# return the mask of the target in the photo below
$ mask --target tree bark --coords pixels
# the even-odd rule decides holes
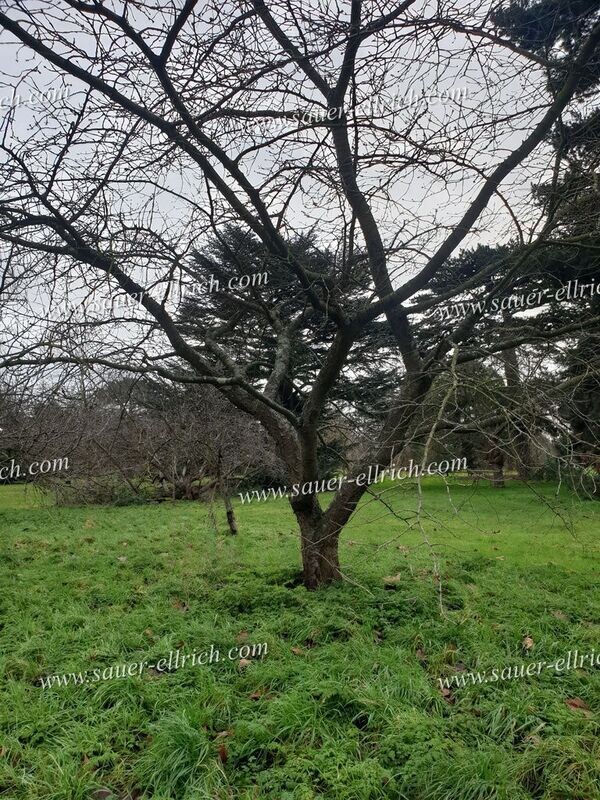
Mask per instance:
[[[490,455],[490,459],[493,469],[491,481],[491,486],[494,488],[505,488],[504,463],[505,457],[500,447],[494,446]]]
[[[238,531],[237,522],[231,500],[227,492],[223,497],[224,502],[226,511],[226,515],[229,528],[231,535],[237,535]]]
[[[531,437],[533,422],[527,410],[527,400],[519,371],[518,359],[515,347],[511,348],[502,353],[502,358],[504,366],[506,382],[511,404],[510,413],[516,421],[509,426],[507,436],[510,443],[519,477],[523,481],[531,480],[533,470],[533,462]]]
[[[367,487],[348,480],[339,490],[326,512],[322,512],[317,495],[300,496],[289,500],[300,527],[304,584],[310,591],[339,580],[342,576],[339,561],[339,535],[354,512]],[[355,475],[368,471],[369,466],[388,466],[392,452],[399,452],[406,442],[417,414],[433,382],[433,371],[408,377],[401,401],[390,413],[382,429],[376,449],[353,471]],[[305,465],[304,480],[309,482],[314,466],[312,457],[316,456],[316,453],[303,453]],[[313,445],[311,438],[307,437],[301,442],[304,450]]]
[[[237,521],[226,483],[223,477],[222,460],[222,451],[219,447],[217,462],[217,479],[219,488],[219,492],[223,500],[225,506],[228,525],[231,535],[238,535],[238,530]]]
[[[338,549],[338,534],[327,530],[325,523],[325,518],[315,495],[309,496],[298,498],[297,502],[292,502],[292,506],[300,527],[301,552],[303,569],[303,581],[306,588],[312,591],[341,579]]]

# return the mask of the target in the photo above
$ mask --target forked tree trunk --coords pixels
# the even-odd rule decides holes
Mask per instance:
[[[340,534],[355,510],[367,487],[348,480],[338,492],[325,513],[320,509],[317,496],[313,495],[291,499],[291,504],[300,528],[304,583],[307,589],[313,590],[343,578],[340,569],[338,547]],[[409,382],[404,399],[390,414],[379,437],[383,444],[356,470],[356,474],[368,471],[370,465],[387,466],[394,449],[401,450],[409,434],[432,384],[434,375],[430,373],[421,373]]]

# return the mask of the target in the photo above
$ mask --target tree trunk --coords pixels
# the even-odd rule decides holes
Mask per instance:
[[[495,447],[491,453],[490,459],[493,470],[491,481],[491,486],[494,488],[505,488],[504,465],[504,454],[499,447]]]
[[[225,506],[228,525],[231,535],[238,535],[238,529],[237,522],[226,483],[223,477],[222,462],[222,451],[219,447],[217,462],[217,478],[219,490]]]
[[[326,530],[324,515],[319,506],[316,497],[313,495],[300,498],[298,502],[291,504],[299,524],[300,530],[304,585],[307,589],[312,591],[341,579],[338,550],[338,535]]]
[[[226,513],[227,520],[230,532],[233,535],[237,535],[238,531],[237,522],[231,500],[228,493],[224,493],[223,497]]]
[[[339,535],[354,512],[365,490],[366,486],[349,481],[339,490],[325,513],[321,509],[316,495],[299,496],[290,501],[300,527],[304,583],[307,589],[313,590],[341,579],[338,549]],[[394,450],[401,450],[433,381],[433,373],[422,373],[408,381],[403,401],[391,411],[382,429],[379,439],[382,444],[356,469],[355,474],[366,473],[371,465],[387,466]],[[304,458],[312,469],[304,470],[304,480],[308,481],[314,470],[314,461]]]
[[[533,472],[532,444],[531,439],[533,421],[527,411],[527,400],[519,371],[518,359],[515,347],[502,353],[507,387],[511,403],[510,414],[516,421],[511,424],[507,433],[508,441],[512,442],[512,448],[516,467],[520,480],[526,481],[531,479]]]

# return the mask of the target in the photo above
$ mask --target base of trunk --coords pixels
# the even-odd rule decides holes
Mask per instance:
[[[309,503],[302,503],[293,508],[300,525],[302,559],[303,567],[303,581],[306,588],[312,591],[341,579],[338,549],[338,536],[326,531],[323,514],[313,497]]]
[[[234,513],[233,508],[226,506],[226,514],[229,530],[231,535],[237,535],[238,533],[237,521]]]
[[[329,585],[341,579],[337,546],[333,547],[329,546],[315,551],[304,561],[303,578],[304,585],[308,590],[313,591],[321,587]]]

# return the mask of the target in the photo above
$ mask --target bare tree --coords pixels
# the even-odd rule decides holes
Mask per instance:
[[[502,274],[489,295],[497,297],[527,272],[527,257],[553,240],[555,209],[546,209],[541,221],[524,209],[518,185],[557,166],[553,152],[542,146],[585,83],[586,70],[600,46],[599,14],[590,11],[585,20],[587,35],[575,55],[556,49],[543,56],[510,41],[494,26],[488,2],[363,2],[332,3],[326,8],[302,0],[232,3],[123,3],[55,0],[34,5],[18,1],[0,15],[6,46],[17,44],[33,58],[28,80],[40,70],[74,87],[67,104],[44,109],[28,132],[10,110],[4,124],[0,239],[5,243],[12,295],[4,316],[2,367],[11,369],[63,364],[154,374],[173,382],[215,385],[232,404],[262,424],[286,462],[290,482],[313,483],[320,479],[317,454],[322,421],[339,380],[355,381],[358,395],[363,375],[348,370],[349,359],[378,323],[384,332],[375,355],[393,363],[399,377],[376,435],[367,440],[353,474],[384,464],[409,444],[435,380],[454,364],[482,360],[533,341],[565,338],[579,323],[546,328],[527,322],[485,346],[470,343],[469,336],[480,314],[476,311],[423,348],[415,343],[423,314],[483,279],[482,274],[425,300],[416,300],[456,250],[492,225],[497,235],[518,234],[523,246],[519,256],[490,267],[486,277]],[[260,241],[266,258],[289,276],[296,304],[266,302],[259,287],[233,288],[226,297],[238,312],[203,329],[201,339],[189,340],[173,313],[172,280],[194,280],[191,253],[210,236],[222,237],[229,223],[241,224]],[[340,578],[338,538],[367,488],[348,480],[325,511],[313,491],[290,499],[300,529],[304,584],[311,590]],[[302,403],[291,409],[283,394],[298,343],[310,348],[315,326],[328,344],[309,384],[297,387]],[[108,290],[137,297],[141,308],[119,314],[88,311],[89,294]],[[36,306],[23,315],[21,305],[49,289],[48,305],[76,295],[85,312],[65,308],[56,320]],[[324,271],[294,242],[306,230],[316,230],[321,247],[332,254]],[[440,115],[431,98],[470,76],[471,103],[459,92]],[[424,102],[407,101],[409,85],[430,92]],[[514,202],[509,202],[499,186],[512,175]],[[239,276],[252,271],[238,263]]]

